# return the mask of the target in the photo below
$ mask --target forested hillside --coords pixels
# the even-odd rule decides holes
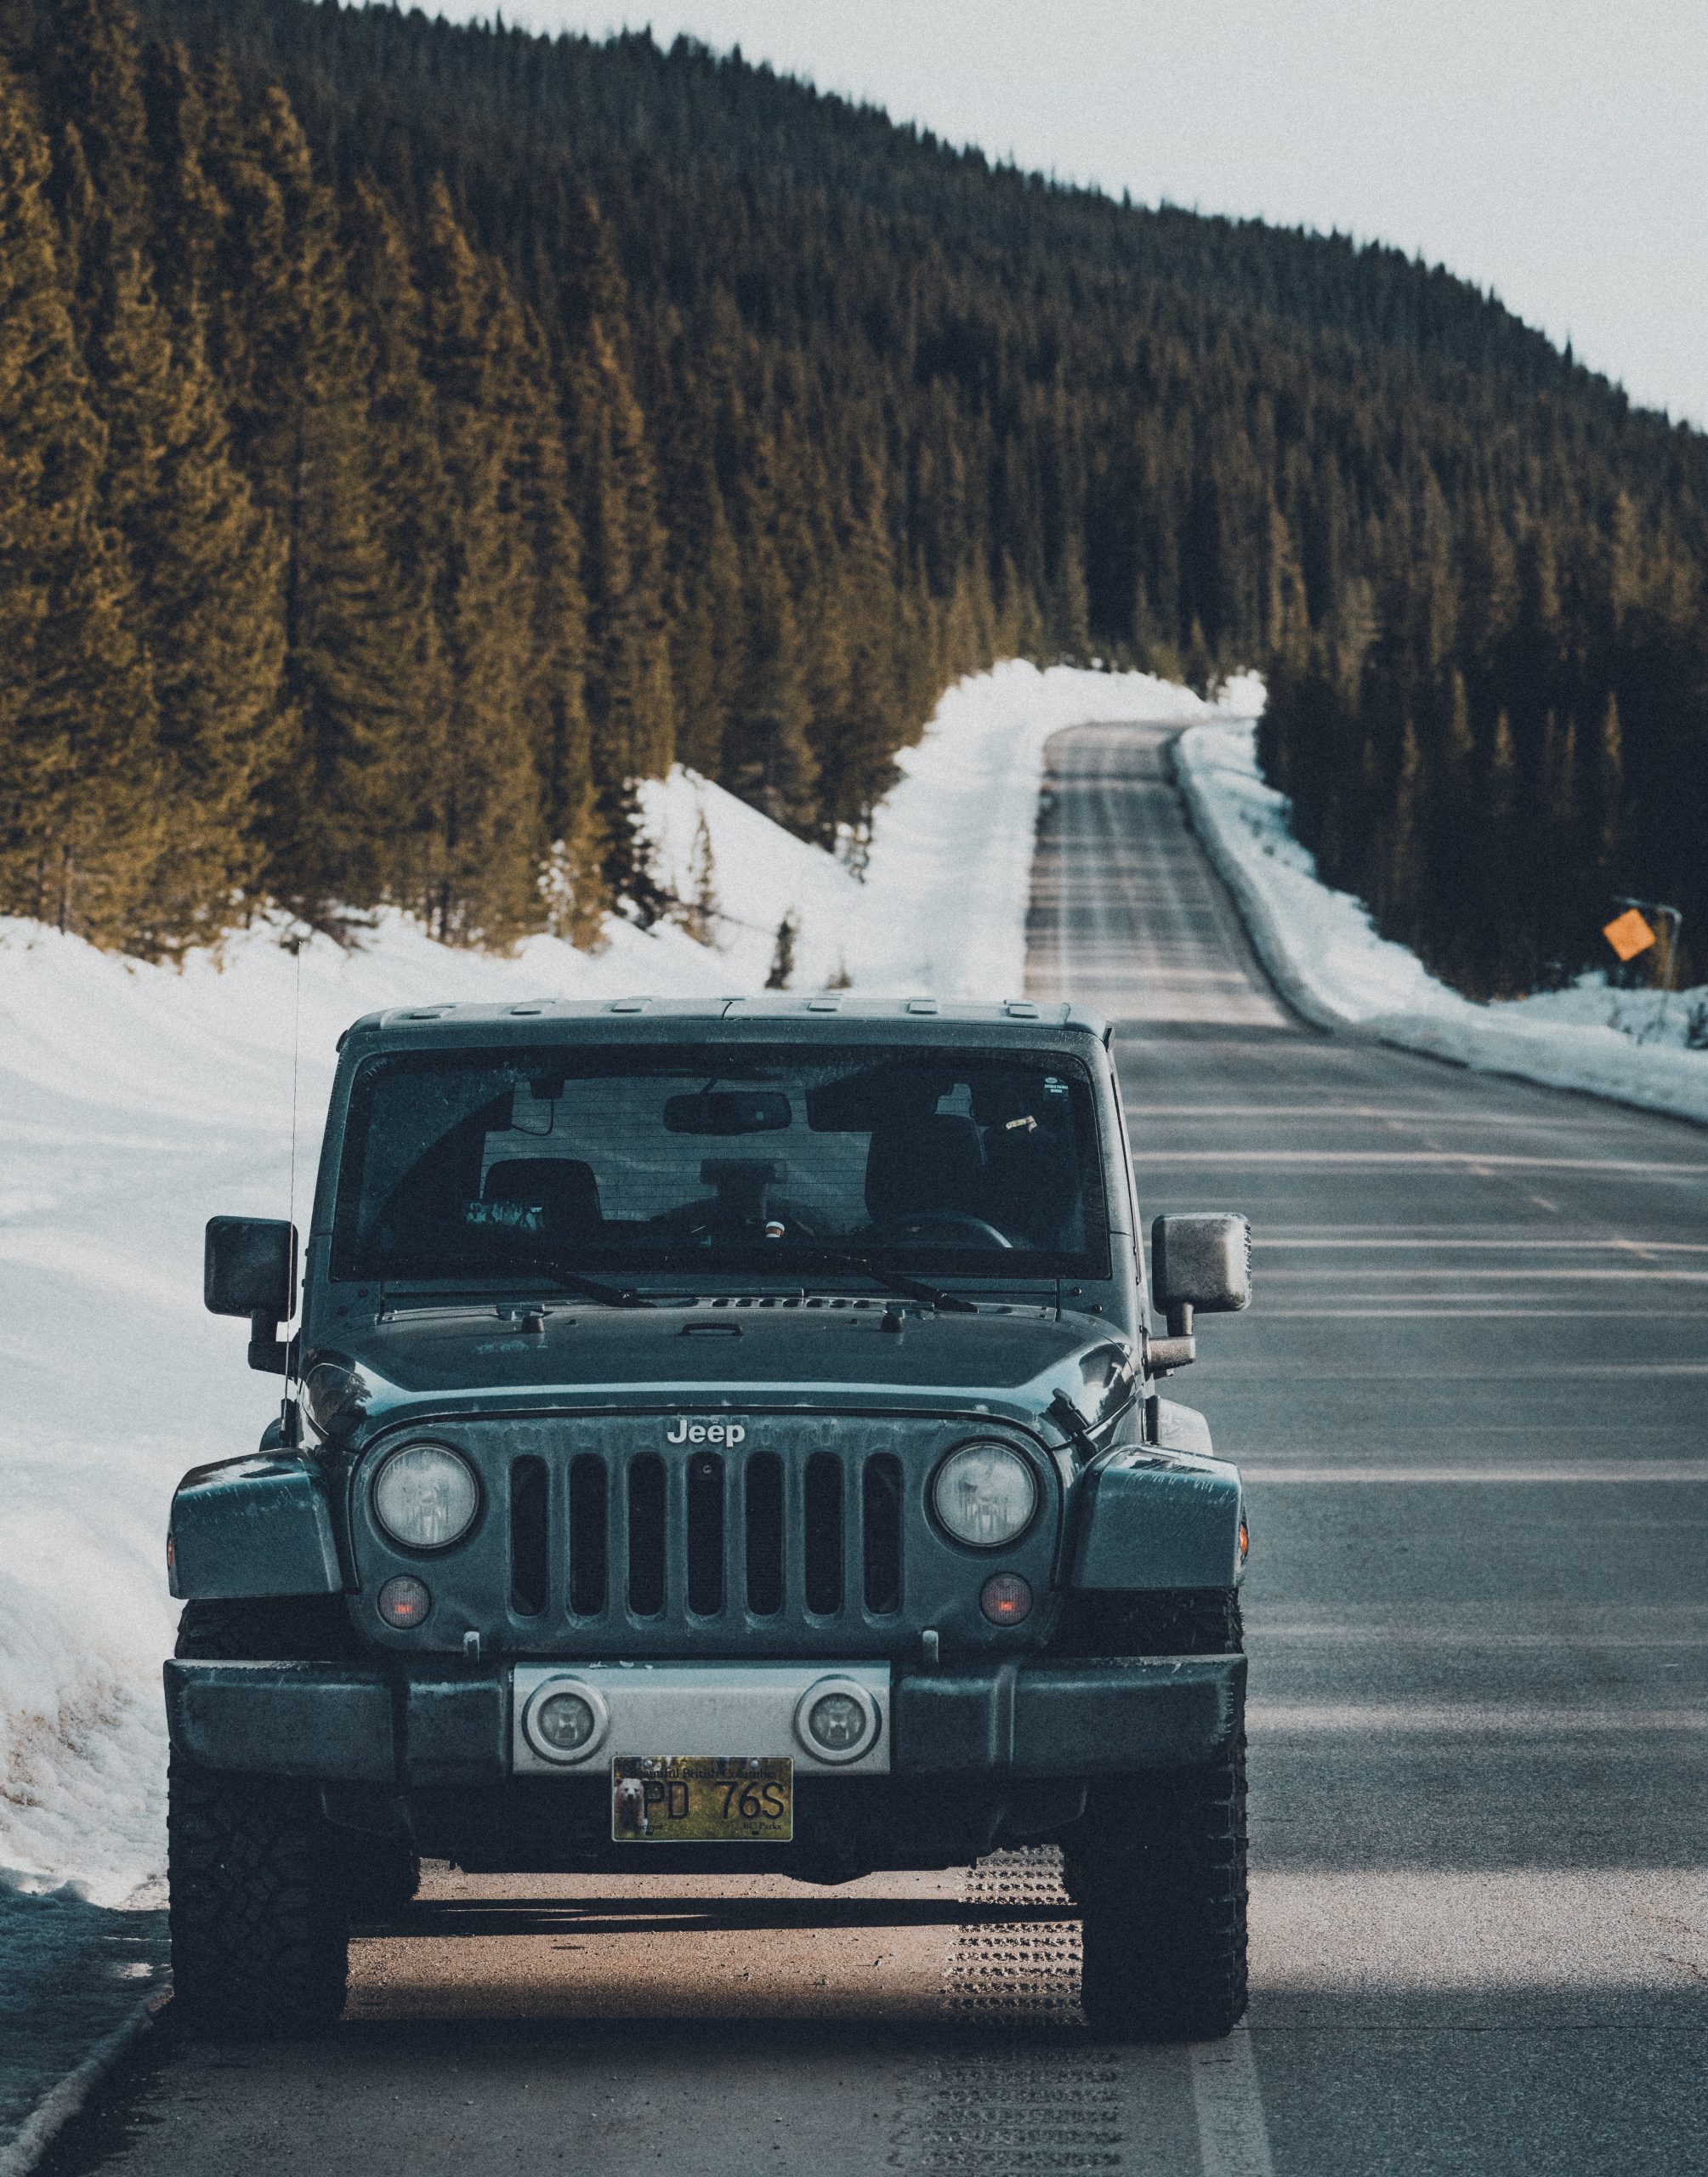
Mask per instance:
[[[613,900],[661,910],[633,833],[634,782],[681,759],[855,861],[868,813],[945,683],[1000,655],[1106,658],[1193,676],[1257,663],[1273,676],[1264,755],[1327,874],[1467,988],[1509,990],[1591,958],[1609,895],[1637,891],[1708,916],[1708,441],[1629,405],[1487,298],[1393,253],[1061,190],[698,47],[542,39],[305,0],[8,0],[0,31],[0,905],[139,950],[170,953],[275,897],[320,920],[394,901],[452,940],[492,942],[543,924],[585,939]]]

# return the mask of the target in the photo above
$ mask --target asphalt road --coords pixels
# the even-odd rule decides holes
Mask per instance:
[[[1202,1363],[1171,1388],[1200,1405],[1251,1478],[1253,1998],[1249,2029],[1212,2048],[1115,2052],[1090,2043],[1073,2008],[1077,1935],[1048,1864],[1021,1855],[958,1876],[886,1877],[828,1892],[787,1884],[439,1878],[407,1928],[357,1942],[350,2017],[313,2049],[206,2051],[159,2035],[52,2165],[156,2177],[262,2170],[656,2173],[1115,2172],[1125,2177],[1588,2177],[1708,2171],[1703,2063],[1708,2009],[1708,1136],[1697,1129],[1299,1028],[1272,998],[1166,784],[1160,729],[1085,727],[1058,738],[1034,890],[1033,988],[1087,997],[1123,1022],[1117,1048],[1149,1209],[1238,1207],[1257,1225],[1258,1301],[1248,1317],[1200,1325]]]

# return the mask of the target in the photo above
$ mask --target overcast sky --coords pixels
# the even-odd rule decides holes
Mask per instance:
[[[1110,191],[1387,241],[1495,290],[1510,307],[1625,385],[1634,398],[1708,426],[1708,6],[1704,0],[507,0],[505,20],[533,28],[593,32],[650,26],[662,43],[683,31],[927,125],[947,139]],[[440,12],[463,20],[491,15],[493,0],[441,0]]]

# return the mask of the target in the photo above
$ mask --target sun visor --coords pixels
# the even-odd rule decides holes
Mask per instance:
[[[882,1127],[923,1119],[935,1112],[939,1100],[954,1085],[954,1074],[943,1067],[889,1062],[834,1079],[808,1090],[806,1100],[809,1127],[814,1132],[869,1134]]]

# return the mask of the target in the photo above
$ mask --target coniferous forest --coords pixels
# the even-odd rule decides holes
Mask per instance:
[[[1514,992],[1593,960],[1615,895],[1674,901],[1708,958],[1708,439],[1642,411],[1473,288],[1386,249],[1113,202],[1047,184],[688,42],[548,40],[309,0],[7,0],[0,11],[0,909],[166,957],[275,901],[324,925],[389,901],[452,941],[495,943],[542,926],[586,941],[615,901],[644,918],[664,910],[635,826],[635,782],[681,759],[853,860],[894,762],[950,679],[1005,655],[1139,664],[1194,680],[1254,664],[1271,676],[1262,755],[1325,875],[1467,990]]]

